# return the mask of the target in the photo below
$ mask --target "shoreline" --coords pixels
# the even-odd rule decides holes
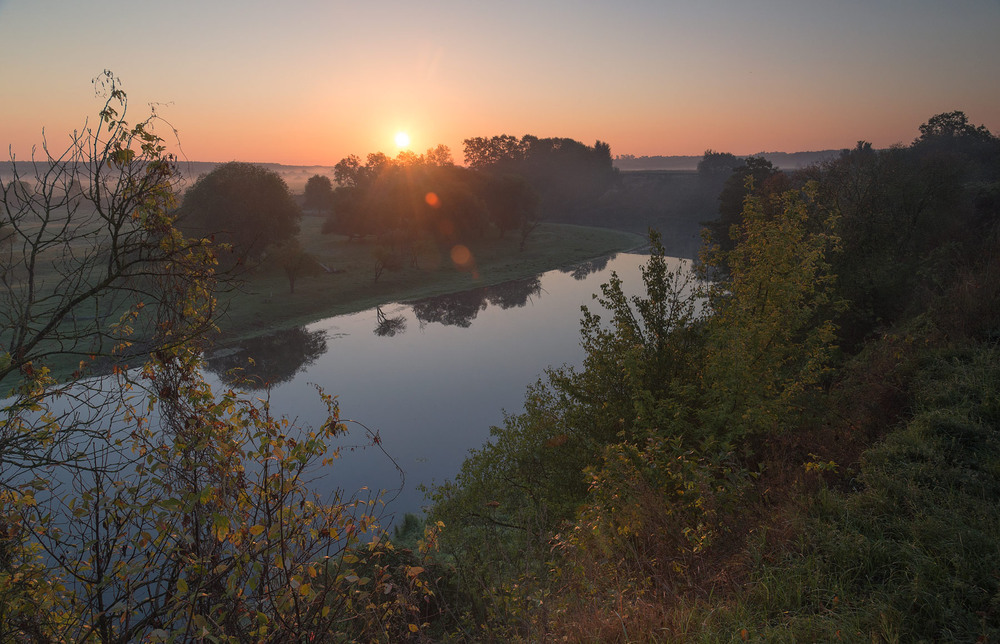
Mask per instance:
[[[365,274],[373,243],[347,242],[334,236],[315,235],[316,222],[303,221],[303,231],[299,233],[304,245],[322,264],[338,267],[336,271],[302,279],[294,294],[289,292],[286,278],[276,271],[262,272],[221,303],[227,309],[218,322],[220,331],[212,337],[212,344],[218,347],[277,331],[306,325],[326,318],[350,314],[393,303],[403,303],[495,285],[586,262],[614,253],[639,251],[649,243],[643,236],[622,230],[557,223],[543,223],[528,241],[523,252],[516,250],[517,239],[491,240],[485,245],[472,247],[478,258],[473,270],[462,270],[439,264],[387,273],[378,281]],[[352,253],[344,257],[345,248]]]

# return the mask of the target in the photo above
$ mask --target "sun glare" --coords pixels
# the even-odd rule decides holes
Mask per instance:
[[[400,131],[395,134],[395,142],[398,148],[405,148],[409,147],[410,143],[410,139],[409,135],[405,132]]]

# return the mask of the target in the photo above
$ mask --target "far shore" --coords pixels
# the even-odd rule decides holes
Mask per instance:
[[[467,267],[458,267],[436,250],[430,249],[421,254],[417,267],[407,266],[397,271],[386,271],[375,281],[374,240],[351,241],[342,236],[320,234],[322,218],[307,215],[303,219],[299,237],[305,249],[325,268],[315,275],[296,280],[294,293],[290,293],[288,280],[281,270],[264,265],[237,291],[219,297],[223,312],[218,321],[221,333],[217,341],[224,343],[307,324],[325,318],[362,311],[395,302],[406,302],[534,276],[545,271],[567,267],[613,253],[641,249],[647,240],[640,235],[613,229],[543,222],[530,236],[523,251],[518,250],[519,240],[515,232],[502,239],[490,238],[469,244],[473,260]]]

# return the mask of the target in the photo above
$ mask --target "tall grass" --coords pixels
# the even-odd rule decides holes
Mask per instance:
[[[707,641],[997,641],[1000,637],[1000,432],[1000,349],[995,345],[976,345],[963,350],[942,351],[929,356],[919,378],[911,419],[864,455],[852,491],[823,490],[813,497],[802,519],[797,540],[776,549],[765,534],[758,534],[747,549],[750,571],[743,591],[732,602],[688,607],[695,621],[705,624],[690,634]]]

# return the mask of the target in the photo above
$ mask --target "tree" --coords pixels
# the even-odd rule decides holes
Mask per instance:
[[[539,199],[537,192],[526,179],[518,175],[487,176],[484,190],[486,205],[490,220],[498,231],[500,238],[504,237],[507,231],[520,229],[525,233],[522,242],[522,247],[527,236],[537,224],[539,219],[538,211]]]
[[[788,188],[787,177],[768,160],[761,156],[751,156],[734,169],[726,181],[719,195],[719,218],[706,225],[711,235],[711,241],[723,251],[732,250],[738,240],[733,236],[742,220],[745,200],[752,194],[765,195],[779,194]],[[766,198],[763,202],[764,208],[770,208],[778,202]],[[725,264],[721,263],[718,268],[725,271]]]
[[[510,135],[500,135],[489,138],[477,137],[465,140],[465,161],[470,168],[497,176],[510,175],[522,176],[534,189],[539,197],[539,211],[551,216],[576,217],[584,210],[589,208],[617,182],[618,174],[613,165],[610,147],[607,143],[598,140],[592,147],[570,138],[541,138],[527,134],[519,139]]]
[[[717,152],[711,149],[707,149],[698,164],[697,169],[699,174],[703,176],[717,176],[728,177],[734,169],[741,165],[740,160],[733,154],[726,152]]]
[[[184,230],[206,237],[213,237],[216,243],[232,244],[238,261],[254,260],[260,257],[268,246],[285,240],[296,234],[301,213],[283,179],[275,172],[260,166],[241,162],[229,162],[200,177],[185,193],[179,222]]]
[[[173,226],[175,163],[154,131],[156,114],[133,126],[122,120],[128,103],[117,79],[108,71],[94,81],[106,98],[96,125],[77,132],[66,150],[54,157],[43,143],[44,157],[29,162],[35,188],[26,192],[20,163],[11,163],[16,178],[0,196],[0,230],[7,238],[0,251],[0,397],[12,396],[0,406],[0,469],[5,476],[16,468],[71,461],[86,447],[87,438],[103,435],[100,405],[88,403],[87,388],[97,384],[72,382],[84,374],[86,365],[97,362],[107,369],[120,369],[152,351],[178,346],[207,333],[215,306],[210,291],[215,281],[214,260],[207,241],[185,239]],[[57,391],[82,403],[53,414],[51,427],[34,425],[44,395],[55,396]]]
[[[315,175],[307,181],[304,194],[305,198],[305,207],[320,211],[331,211],[333,204],[333,188],[331,180],[327,176]]]
[[[365,181],[367,177],[367,173],[363,171],[359,158],[355,155],[350,155],[339,161],[335,166],[335,179],[339,186],[352,188],[361,186]]]
[[[709,302],[713,314],[706,323],[707,351],[702,375],[709,387],[701,424],[720,441],[738,441],[751,434],[779,433],[788,426],[795,400],[817,385],[829,366],[836,339],[835,317],[844,305],[835,292],[836,277],[830,267],[830,257],[839,249],[840,239],[836,231],[839,215],[817,199],[818,186],[812,182],[802,191],[791,190],[772,198],[778,205],[765,207],[766,196],[748,195],[734,238],[738,241],[732,251],[707,261],[725,262],[729,275],[709,288]]]
[[[109,72],[100,81],[109,94],[97,129],[85,128],[64,156],[37,161],[41,192],[22,206],[3,213],[18,239],[3,263],[10,328],[4,324],[0,362],[10,394],[0,404],[0,641],[314,641],[399,641],[419,635],[428,589],[419,557],[398,553],[379,537],[377,500],[341,494],[320,500],[303,483],[337,457],[326,441],[344,431],[334,399],[319,391],[328,413],[319,428],[301,428],[271,413],[266,397],[214,392],[202,378],[202,335],[214,312],[211,288],[215,262],[204,240],[188,241],[176,229],[171,215],[173,166],[149,120],[132,127],[121,120],[126,98]],[[61,349],[75,355],[91,344],[91,332],[100,350],[117,357],[142,341],[144,360],[128,369],[118,365],[107,377],[59,385],[42,362]],[[112,319],[72,317],[79,310],[106,311]],[[56,189],[82,177],[80,197]],[[378,435],[366,430],[371,447],[379,445]],[[134,336],[136,328],[151,331],[150,337]]]
[[[424,156],[425,161],[428,165],[445,166],[451,166],[455,164],[449,147],[440,143],[434,148],[428,149]]]
[[[963,174],[971,181],[994,182],[1000,179],[997,161],[1000,157],[1000,137],[994,136],[984,125],[974,126],[963,111],[954,111],[935,115],[919,127],[920,135],[913,143],[912,148],[926,166],[937,166],[935,174]]]
[[[553,572],[553,543],[560,524],[573,533],[573,519],[587,498],[593,479],[590,467],[599,468],[606,448],[623,440],[639,445],[658,432],[665,437],[680,436],[691,413],[678,402],[671,404],[668,396],[697,382],[697,355],[692,349],[698,313],[690,276],[684,267],[672,268],[656,233],[651,235],[652,253],[642,275],[647,293],[630,298],[617,275],[602,287],[598,302],[608,319],[585,307],[580,340],[586,353],[582,370],[567,367],[547,369],[546,378],[528,387],[522,414],[505,414],[503,426],[491,428],[492,441],[470,453],[455,480],[436,489],[431,518],[441,520],[450,528],[442,536],[445,549],[455,557],[459,587],[484,615],[510,621],[511,585],[534,589]],[[683,441],[671,462],[698,445],[697,440]],[[657,420],[672,418],[671,426],[656,427]],[[672,526],[675,531],[684,530],[686,524]],[[665,501],[659,510],[669,512]]]
[[[934,115],[925,123],[919,126],[920,135],[913,143],[918,144],[923,144],[945,140],[963,139],[985,141],[994,137],[984,125],[975,126],[971,124],[966,114],[961,111],[953,111]]]
[[[290,294],[294,294],[295,283],[298,278],[318,274],[320,271],[320,267],[315,257],[303,249],[297,238],[292,238],[273,248],[269,256],[275,265],[280,267],[287,277],[289,284]]]
[[[523,160],[526,154],[525,137],[519,141],[515,136],[503,134],[489,138],[481,137],[475,137],[464,140],[464,152],[465,162],[468,167],[476,169],[494,168],[503,170]]]

